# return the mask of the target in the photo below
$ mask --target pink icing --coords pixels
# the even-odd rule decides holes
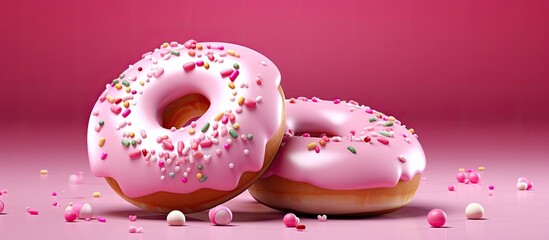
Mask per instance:
[[[153,52],[144,54],[142,59],[123,72],[112,84],[108,84],[93,108],[88,127],[88,149],[90,166],[93,174],[99,177],[112,177],[118,182],[123,193],[130,197],[138,197],[161,191],[177,193],[189,193],[205,188],[226,191],[234,190],[243,172],[258,172],[262,168],[266,144],[275,134],[282,123],[283,103],[279,92],[280,74],[276,66],[263,55],[245,47],[226,43],[200,43],[190,40],[183,44],[164,44]],[[209,109],[193,123],[180,129],[164,129],[160,122],[163,106],[182,96],[194,93],[203,94],[211,103]],[[221,72],[227,69],[238,71],[238,77],[222,77]],[[256,104],[237,104],[240,97]],[[220,113],[228,121],[214,120]],[[251,136],[243,142],[239,135]],[[232,90],[228,85],[232,81],[236,87]],[[124,101],[129,101],[129,109],[124,106]],[[189,134],[192,128],[196,131],[193,135]],[[202,132],[208,122],[209,127]],[[259,78],[262,84],[256,84]]]
[[[360,106],[355,102],[325,101],[315,98],[311,100],[304,98],[287,100],[286,134],[272,166],[263,177],[276,175],[290,180],[309,183],[322,188],[336,190],[353,190],[384,187],[393,187],[401,180],[407,181],[424,170],[426,163],[424,152],[415,135],[408,130],[397,120],[379,113],[365,106]],[[308,137],[309,133],[324,133],[331,134],[323,138],[312,135]],[[389,144],[383,143],[378,139],[385,139]],[[320,143],[321,140],[327,143],[323,147]]]

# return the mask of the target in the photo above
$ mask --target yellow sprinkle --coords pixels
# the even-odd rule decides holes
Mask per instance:
[[[192,128],[190,129],[189,130],[189,134],[194,135],[195,134],[195,130],[196,129]]]
[[[478,171],[484,171],[485,169],[485,167],[483,166],[479,166],[478,169]]]
[[[205,62],[204,64],[204,68],[207,69],[209,69],[209,63]]]
[[[230,49],[228,49],[226,53],[231,56],[235,56],[235,51]]]
[[[202,50],[203,48],[204,47],[200,44],[196,44],[198,45],[196,46],[198,50]]]
[[[389,121],[393,121],[393,123],[396,119],[392,116],[389,116],[387,120]]]
[[[130,87],[126,87],[125,91],[128,93],[132,92],[131,91],[131,88]]]
[[[93,192],[93,194],[92,194],[94,198],[100,198],[101,197],[101,193],[99,192]]]
[[[323,140],[320,140],[319,142],[321,146],[325,146],[326,144],[327,143]]]
[[[166,48],[169,47],[169,44],[166,42],[161,45],[162,48]]]
[[[316,142],[312,142],[307,145],[308,150],[312,150],[316,148],[317,144]]]
[[[103,147],[103,146],[105,143],[106,139],[104,137],[100,137],[99,142],[98,143],[99,147]]]
[[[241,96],[238,100],[238,104],[241,105],[243,105],[245,100],[245,98]]]
[[[42,169],[41,171],[40,169],[40,174],[43,175],[47,175],[48,174],[48,170],[44,169]]]
[[[233,126],[234,129],[237,130],[238,130],[240,126],[239,123],[234,123]]]
[[[232,89],[235,89],[235,86],[233,82],[229,82],[228,86]]]
[[[118,83],[115,85],[115,87],[117,90],[121,90],[122,88],[122,84]]]
[[[461,172],[465,172],[465,169],[463,168],[459,168],[458,171]]]
[[[203,177],[202,173],[197,173],[196,176],[197,179],[201,179]]]
[[[135,134],[133,131],[129,133],[129,135],[132,139],[135,135]]]
[[[112,95],[107,95],[106,98],[109,103],[114,103],[114,97],[110,96]]]
[[[140,81],[139,83],[142,87],[143,85],[144,87],[145,83],[144,81]]]
[[[124,101],[123,105],[125,108],[129,108],[129,105],[130,107],[129,101]]]
[[[240,56],[241,55],[237,52],[236,51],[234,57],[239,58]]]
[[[415,130],[412,128],[408,130],[411,132],[409,133],[414,134]]]
[[[214,118],[215,121],[217,121],[221,120],[224,114],[225,113],[221,112],[217,114]]]

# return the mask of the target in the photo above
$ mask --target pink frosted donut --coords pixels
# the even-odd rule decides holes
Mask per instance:
[[[228,43],[200,43],[190,40],[182,44],[175,42],[161,44],[160,48],[142,55],[142,59],[132,65],[109,84],[101,95],[93,108],[88,127],[88,149],[90,166],[94,175],[105,178],[114,190],[126,200],[142,208],[160,212],[169,212],[176,209],[186,213],[201,211],[219,205],[247,189],[269,166],[278,148],[283,135],[285,109],[279,70],[268,58],[248,48]]]
[[[406,205],[412,198],[420,182],[420,175],[426,164],[425,155],[412,128],[408,130],[394,117],[388,116],[352,101],[324,101],[317,98],[300,98],[287,101],[286,133],[283,139],[282,145],[271,167],[262,178],[249,189],[252,196],[260,202],[277,209],[312,214],[371,215],[394,211]]]

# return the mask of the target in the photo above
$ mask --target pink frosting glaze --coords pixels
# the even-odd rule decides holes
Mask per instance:
[[[276,175],[290,180],[309,183],[322,188],[336,190],[353,190],[384,187],[393,187],[401,180],[408,181],[424,170],[426,163],[424,152],[415,135],[397,120],[379,113],[365,106],[360,106],[354,101],[347,102],[338,100],[333,101],[326,101],[317,99],[298,98],[287,100],[286,132],[282,144],[272,165],[263,177]],[[323,132],[329,135],[321,137]]]
[[[200,43],[190,40],[182,44],[167,42],[153,52],[144,54],[141,60],[132,65],[110,84],[108,84],[93,108],[88,125],[88,149],[90,166],[93,174],[99,177],[112,177],[118,182],[123,193],[130,197],[138,197],[161,191],[176,193],[190,193],[203,188],[227,191],[234,190],[243,172],[259,172],[264,162],[265,146],[282,124],[283,100],[278,90],[280,83],[280,73],[276,66],[263,55],[245,47],[226,43]],[[210,102],[210,107],[199,119],[187,126],[177,129],[166,129],[161,126],[161,116],[164,106],[182,96],[194,93],[203,94]],[[228,87],[232,81],[234,89]],[[245,100],[239,104],[241,97]]]

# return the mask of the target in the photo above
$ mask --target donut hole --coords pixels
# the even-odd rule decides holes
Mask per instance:
[[[309,131],[308,131],[300,131],[294,133],[294,136],[302,136],[305,134],[309,134],[309,137],[317,138],[321,138],[324,136],[326,136],[330,138],[335,136],[339,136],[339,135],[328,132]]]
[[[210,101],[204,96],[200,94],[195,93],[191,94],[185,95],[167,104],[163,111],[161,111],[161,126],[166,129],[171,129],[172,127],[179,128],[184,127],[188,125],[199,118],[209,109],[210,105]]]

